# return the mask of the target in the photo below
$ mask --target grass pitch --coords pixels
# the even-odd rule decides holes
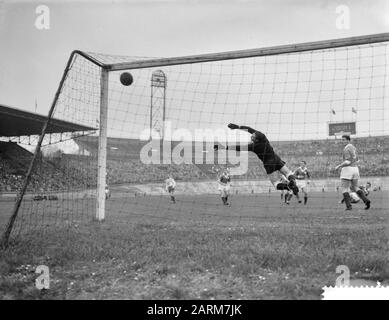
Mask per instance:
[[[25,216],[26,233],[19,236],[8,249],[0,252],[0,298],[5,299],[320,299],[323,286],[335,285],[337,265],[347,265],[353,284],[373,284],[377,281],[389,285],[388,242],[389,238],[387,192],[371,192],[372,208],[366,212],[361,204],[356,204],[352,212],[345,212],[344,207],[338,204],[339,194],[326,192],[311,194],[307,207],[293,200],[290,206],[281,203],[279,193],[256,195],[233,195],[230,207],[223,206],[218,195],[177,196],[177,204],[171,204],[167,196],[117,196],[114,191],[112,198],[107,201],[106,219],[104,223],[91,222],[94,200],[54,201],[24,203],[26,207],[41,206],[40,210],[30,209]],[[41,291],[35,288],[35,267],[46,264],[50,270],[50,289]],[[13,202],[0,202],[0,224],[4,225],[13,206]],[[85,212],[80,220],[79,210]],[[38,211],[45,214],[38,216]]]

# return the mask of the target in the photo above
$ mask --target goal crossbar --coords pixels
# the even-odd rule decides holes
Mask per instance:
[[[115,71],[146,68],[179,65],[199,63],[209,62],[265,56],[320,50],[343,47],[372,44],[376,43],[389,41],[389,33],[376,34],[343,38],[328,40],[301,43],[289,45],[282,45],[252,49],[215,53],[166,58],[150,59],[110,64],[105,64],[99,61],[95,58],[82,51],[74,51],[94,63],[109,71]]]

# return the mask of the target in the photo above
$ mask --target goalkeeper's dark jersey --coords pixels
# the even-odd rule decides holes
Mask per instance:
[[[249,127],[241,126],[240,129],[247,130],[251,134],[255,133],[257,138],[255,142],[249,144],[243,147],[238,145],[234,147],[230,147],[227,149],[234,149],[238,151],[250,151],[256,154],[258,158],[262,161],[267,174],[270,174],[276,171],[281,169],[285,164],[285,163],[275,152],[269,141],[266,136],[266,135],[259,131],[253,129]]]

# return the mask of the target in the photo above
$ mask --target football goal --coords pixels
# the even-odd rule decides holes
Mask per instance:
[[[7,245],[11,239],[37,234],[44,235],[45,231],[82,228],[95,221],[117,221],[129,223],[196,223],[218,224],[222,215],[226,226],[248,223],[258,218],[256,211],[281,207],[279,194],[269,182],[260,160],[246,152],[214,153],[213,144],[248,144],[251,135],[243,131],[231,130],[226,125],[233,123],[252,127],[265,133],[278,153],[291,169],[296,169],[304,159],[315,183],[311,184],[310,196],[316,199],[313,205],[326,207],[328,199],[324,191],[335,191],[339,173],[333,169],[339,162],[342,149],[328,133],[328,123],[356,122],[355,140],[361,156],[361,174],[377,184],[383,185],[389,129],[389,33],[322,41],[283,45],[227,52],[168,58],[146,58],[87,52],[76,50],[69,57],[40,136],[35,138],[35,150],[25,153],[18,149],[26,143],[19,139],[12,152],[24,170],[16,185],[10,185],[16,199],[3,207],[8,211],[2,218],[2,244]],[[231,201],[228,213],[218,194],[217,175],[226,168],[237,169],[232,175]],[[52,119],[58,119],[79,125],[89,130],[48,133]],[[177,203],[170,203],[164,182],[170,175],[178,182],[175,188]]]

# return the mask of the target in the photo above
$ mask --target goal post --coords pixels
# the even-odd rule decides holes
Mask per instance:
[[[183,180],[207,179],[203,172],[189,163],[196,156],[180,157],[178,140],[196,141],[196,130],[202,130],[202,136],[223,135],[229,122],[250,126],[264,131],[278,148],[281,156],[294,166],[301,158],[301,151],[292,143],[299,141],[328,139],[328,122],[343,122],[354,121],[358,123],[358,136],[383,136],[388,134],[386,123],[388,114],[385,105],[389,96],[389,33],[378,34],[244,50],[168,58],[145,58],[121,56],[76,50],[71,53],[37,144],[30,166],[18,195],[16,204],[3,237],[3,243],[7,243],[14,228],[17,235],[44,227],[70,225],[75,221],[106,220],[106,184],[136,185],[145,195],[161,187],[142,187],[147,183],[160,184],[170,173]],[[59,138],[55,143],[65,155],[55,161],[39,162],[35,170],[34,165],[40,152],[53,143],[46,141],[47,128],[52,118],[64,120],[95,129],[93,134],[70,137],[67,145]],[[159,131],[163,133],[163,140],[170,140],[173,150],[162,160],[165,155],[159,144],[153,144],[149,153],[160,152],[156,157],[149,157],[142,147],[150,141],[153,97],[152,77],[157,70],[170,81],[161,94],[163,101],[163,125]],[[62,202],[58,206],[31,201],[36,195],[54,192]],[[249,166],[243,180],[267,179],[265,173],[258,166]],[[136,209],[131,206],[140,199],[128,196],[121,210],[136,217]],[[157,216],[159,203],[145,201],[142,208],[151,217]],[[125,70],[131,72],[134,82],[126,87],[119,82],[120,73]],[[319,168],[315,168],[317,175],[330,175]],[[329,157],[314,163],[328,164]],[[252,183],[246,189],[253,193]],[[201,150],[200,160],[207,151]],[[307,160],[314,157],[307,152]],[[208,187],[203,187],[208,192],[214,192]],[[139,158],[145,155],[147,162]],[[182,162],[174,162],[174,156]]]
[[[108,106],[109,84],[109,73],[106,69],[102,68],[101,73],[101,78],[100,101],[100,105],[99,122],[100,126],[98,144],[98,166],[97,189],[97,200],[96,221],[103,221],[105,218],[105,190],[107,182],[106,180],[107,170],[107,136],[108,114]]]

